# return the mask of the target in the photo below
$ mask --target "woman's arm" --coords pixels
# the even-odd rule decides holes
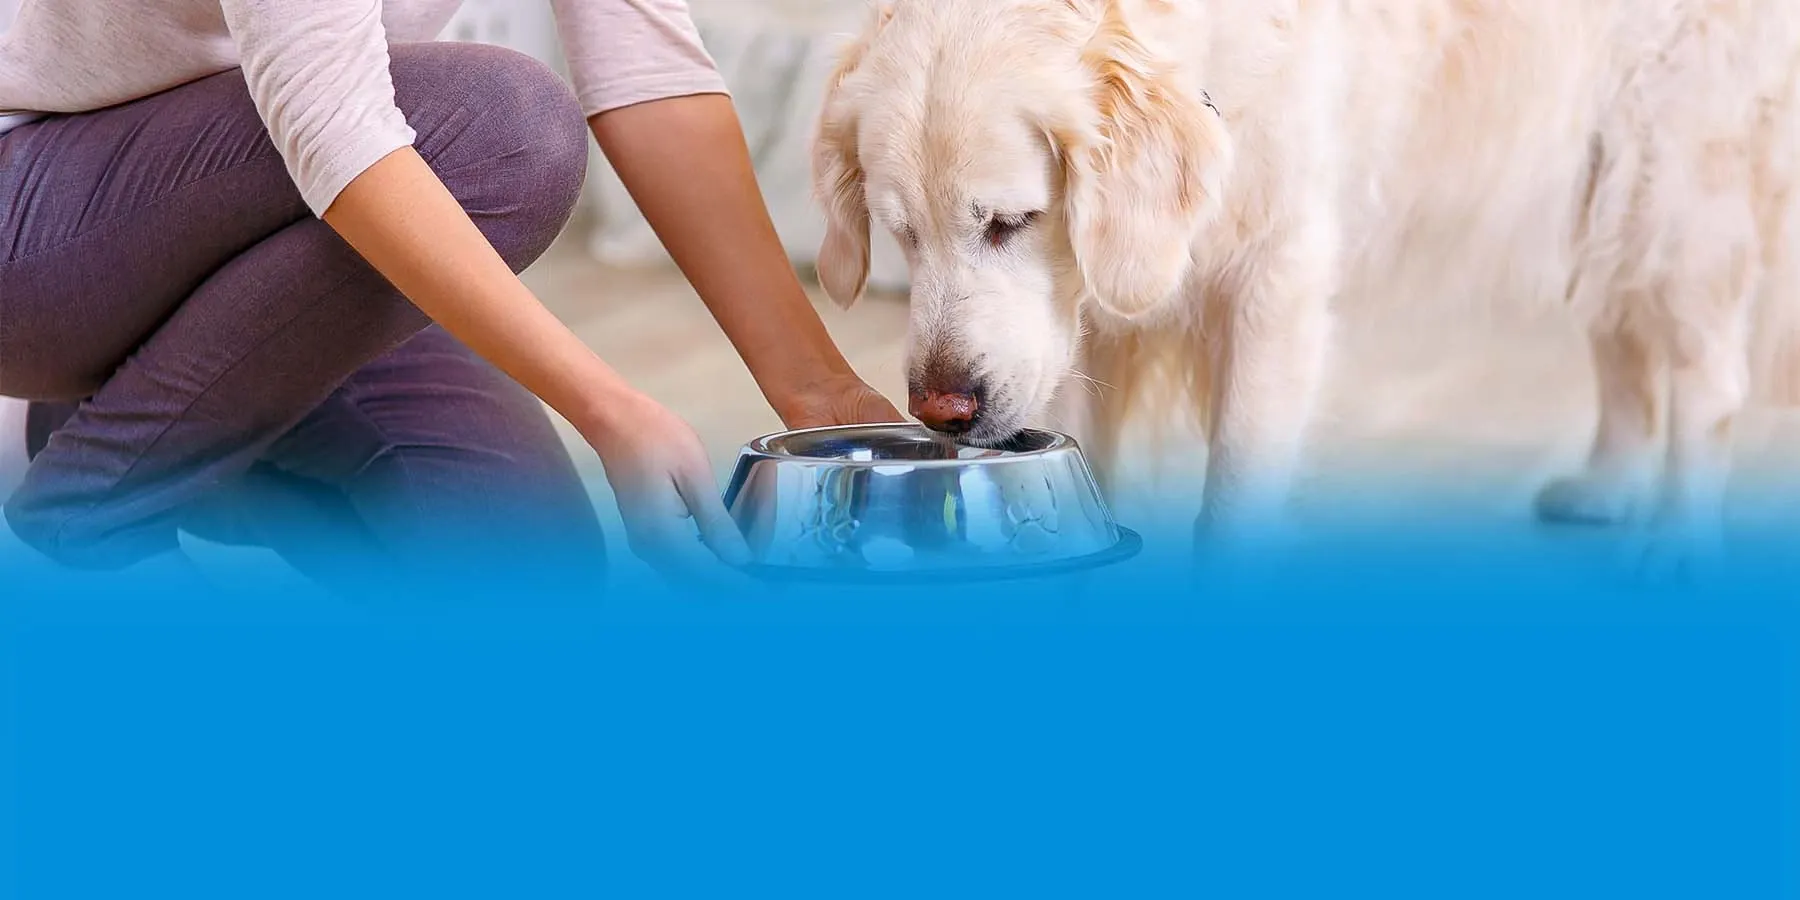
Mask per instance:
[[[535,298],[506,265],[425,162],[413,150],[403,148],[378,161],[344,189],[322,217],[410,300],[481,355],[501,368],[580,428],[603,426],[632,389]]]
[[[644,215],[743,358],[769,402],[789,427],[902,420],[898,410],[859,378],[838,350],[792,269],[757,184],[741,127],[730,98],[717,93],[646,102],[598,114],[589,119],[595,137]]]
[[[421,310],[566,417],[597,450],[617,495],[634,550],[673,571],[691,571],[697,546],[683,522],[691,513],[709,547],[729,561],[742,561],[749,556],[741,535],[722,506],[707,456],[693,430],[668,410],[631,387],[560,322],[521,283],[422,158],[410,147],[391,153],[351,181],[325,212],[323,219]]]
[[[395,102],[381,0],[310,0],[300,4],[264,0],[221,0],[222,15],[238,47],[247,86],[307,204],[420,309],[567,417],[598,452],[614,489],[635,551],[677,573],[699,572],[705,556],[685,520],[691,513],[713,551],[733,560],[748,557],[741,536],[721,505],[708,460],[696,434],[673,413],[633,389],[569,332],[524,287],[411,145],[415,136]],[[680,0],[623,0],[617,11],[655,32],[658,7]],[[714,74],[689,79],[699,89],[718,83]],[[687,69],[707,75],[709,68],[696,62]]]
[[[552,0],[559,34],[578,96],[596,137],[640,209],[736,347],[772,406],[791,428],[857,421],[898,421],[894,407],[856,377],[831,340],[794,275],[760,194],[740,124],[716,67],[683,0]]]

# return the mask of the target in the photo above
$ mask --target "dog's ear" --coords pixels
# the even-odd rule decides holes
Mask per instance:
[[[818,278],[827,295],[839,306],[847,309],[860,299],[866,286],[870,263],[870,220],[864,193],[862,172],[856,156],[854,121],[823,120],[813,147],[813,168],[816,191],[825,216],[825,235],[817,257]]]
[[[1217,210],[1232,154],[1229,133],[1207,97],[1186,83],[1134,37],[1117,0],[1104,0],[1098,30],[1082,55],[1093,77],[1095,120],[1073,133],[1052,134],[1062,153],[1066,177],[1065,200],[1069,235],[1086,292],[1103,308],[1126,319],[1146,315],[1174,294],[1190,269],[1192,241]]]
[[[861,64],[876,31],[893,15],[891,7],[877,9],[871,25],[844,53],[829,80],[824,103],[812,144],[812,170],[815,194],[825,216],[826,232],[817,259],[818,280],[829,297],[840,307],[848,309],[864,294],[870,266],[870,219],[866,201],[863,171],[858,160],[857,135],[858,116],[844,96],[843,85]]]

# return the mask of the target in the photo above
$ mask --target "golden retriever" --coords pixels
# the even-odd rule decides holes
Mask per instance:
[[[1800,302],[1800,106],[1800,2],[1777,0],[891,0],[877,8],[830,81],[814,144],[813,169],[828,228],[817,266],[828,295],[847,306],[864,291],[871,228],[889,229],[905,248],[912,273],[909,372],[915,416],[976,443],[997,443],[1063,405],[1104,479],[1115,478],[1122,424],[1129,414],[1196,417],[1208,439],[1201,535],[1224,542],[1279,533],[1333,338],[1333,311],[1344,298],[1447,296],[1459,302],[1565,303],[1587,323],[1603,400],[1587,472],[1544,489],[1538,511],[1549,519],[1647,523],[1652,547],[1677,560],[1717,549],[1734,419],[1757,386],[1792,401],[1800,384],[1790,343]],[[1096,394],[1065,388],[1078,370],[1107,387]]]

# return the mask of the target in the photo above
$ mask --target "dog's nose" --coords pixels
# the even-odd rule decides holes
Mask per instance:
[[[910,412],[923,424],[930,429],[951,434],[960,434],[972,429],[979,407],[979,401],[973,393],[950,393],[927,390],[912,393],[910,397]]]

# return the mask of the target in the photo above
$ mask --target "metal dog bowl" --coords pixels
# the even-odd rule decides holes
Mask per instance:
[[[1139,535],[1114,523],[1076,441],[1047,431],[1026,431],[999,449],[963,446],[913,424],[828,427],[775,434],[755,439],[743,449],[723,500],[752,549],[751,573],[765,578],[821,581],[922,579],[929,580],[1039,577],[1107,565],[1133,557],[1143,546]]]

